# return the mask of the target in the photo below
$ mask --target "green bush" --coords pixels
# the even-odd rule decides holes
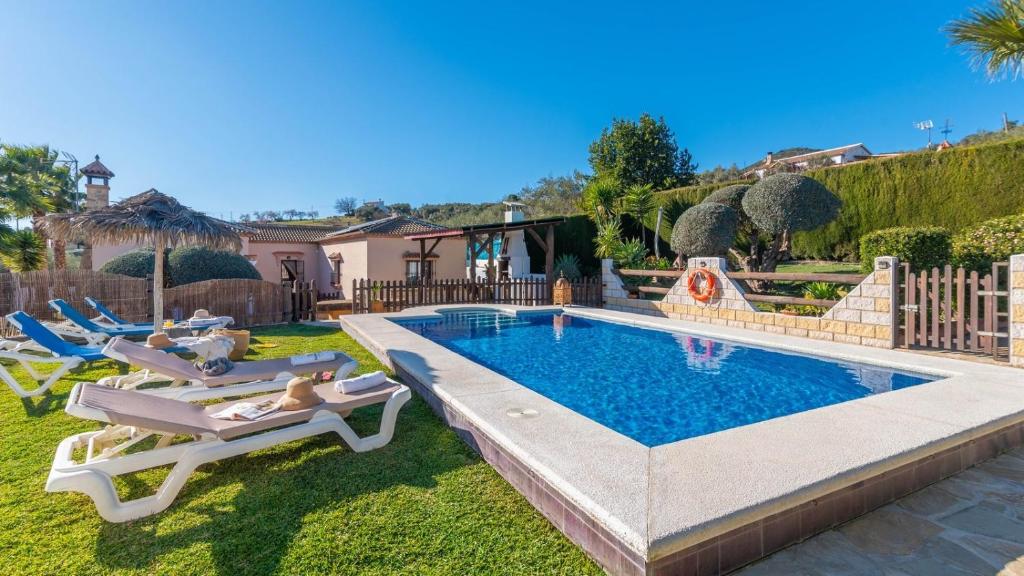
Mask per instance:
[[[688,257],[717,256],[725,255],[735,239],[738,216],[736,211],[724,204],[709,203],[693,206],[680,216],[673,227],[672,236],[672,251]]]
[[[140,278],[153,274],[155,254],[153,249],[142,249],[126,253],[111,259],[100,268],[101,272],[113,274],[117,274]],[[164,268],[164,279],[168,284],[171,277],[168,264],[168,259],[165,251]]]
[[[952,248],[952,236],[948,229],[938,227],[895,227],[873,231],[861,237],[859,243],[862,272],[868,273],[873,270],[875,258],[881,256],[897,256],[901,263],[909,263],[913,271],[928,270],[934,267],[941,267],[951,262]]]
[[[750,185],[756,180],[739,180],[733,181],[683,187],[663,191],[656,193],[656,201],[663,211],[663,218],[665,223],[674,223],[686,210],[702,202],[717,190],[737,185]],[[661,231],[661,239],[667,243],[671,243],[672,225],[663,225]]]
[[[961,231],[953,240],[953,259],[956,265],[971,270],[984,271],[989,270],[993,262],[1007,261],[1012,254],[1024,253],[1024,215],[1015,215],[986,221]]]
[[[747,185],[729,185],[714,191],[705,198],[701,203],[714,203],[726,205],[738,212],[742,211],[742,201],[744,196],[751,186]]]
[[[857,242],[863,235],[874,230],[896,226],[942,226],[956,233],[963,228],[989,219],[1024,212],[1024,140],[973,147],[959,147],[939,152],[920,152],[887,159],[871,160],[846,166],[809,171],[804,174],[824,184],[842,200],[843,205],[836,220],[817,230],[795,234],[793,244],[793,254],[810,258],[853,258],[859,253]]]
[[[760,231],[770,234],[815,229],[833,220],[837,215],[841,202],[828,188],[817,181],[799,174],[781,173],[765,177],[742,195],[742,205],[743,211]]]
[[[214,279],[261,279],[260,274],[246,258],[234,252],[213,250],[204,246],[195,246],[174,249],[170,254],[168,260],[172,282],[175,286]]]
[[[164,277],[166,286],[175,286],[205,280],[238,278],[261,279],[260,275],[248,260],[236,253],[212,250],[205,247],[185,247],[167,251],[164,261]],[[143,278],[153,273],[155,256],[153,249],[143,249],[126,253],[110,260],[101,267],[100,272]]]

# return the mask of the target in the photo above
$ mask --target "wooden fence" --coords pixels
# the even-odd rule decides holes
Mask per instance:
[[[987,354],[1001,360],[1007,359],[1008,333],[1008,305],[1009,284],[1008,262],[999,262],[992,265],[991,270],[984,274],[959,268],[955,270],[949,265],[915,273],[904,264],[900,288],[901,312],[899,341],[903,347],[924,348]]]
[[[839,300],[812,299],[788,295],[770,294],[771,282],[825,282],[837,284],[854,285],[859,284],[866,276],[861,274],[757,272],[727,272],[726,276],[731,279],[740,281],[746,284],[747,291],[744,296],[749,302],[759,302],[776,305],[812,306],[830,308],[836,304]],[[621,269],[617,272],[622,276],[648,278],[671,278],[673,285],[676,279],[686,276],[687,270],[661,270]],[[672,289],[670,284],[661,286],[641,285],[634,287],[638,292],[665,295]],[[754,287],[766,286],[768,290],[754,290]]]
[[[26,273],[0,273],[0,337],[17,335],[17,330],[7,324],[3,316],[13,311],[22,310],[41,320],[57,321],[61,319],[48,305],[49,300],[61,298],[89,317],[97,316],[84,300],[87,295],[97,299],[127,321],[152,321],[152,280],[85,270],[43,270]],[[233,316],[236,328],[301,320],[314,320],[317,296],[315,284],[311,282],[285,286],[261,280],[239,279],[205,281],[164,289],[165,318],[178,320],[190,317],[196,309],[205,308],[215,315]]]
[[[372,311],[393,312],[414,306],[477,303],[523,305],[530,306],[551,304],[551,288],[544,279],[473,280],[467,279],[440,279],[417,283],[408,283],[404,281],[375,281],[364,279],[353,280],[352,301],[352,313],[367,313]],[[574,304],[589,306],[601,306],[601,278],[593,277],[571,282]]]

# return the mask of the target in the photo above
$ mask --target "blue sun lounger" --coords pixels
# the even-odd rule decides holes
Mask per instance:
[[[91,297],[85,297],[85,302],[104,318],[116,326],[141,327],[147,327],[150,331],[154,325],[150,322],[129,322],[124,320],[109,309],[101,302]]]
[[[107,336],[144,336],[153,333],[153,325],[137,326],[133,325],[119,326],[110,326],[94,322],[79,312],[62,299],[49,300],[50,307],[60,313],[63,317],[83,330],[92,333],[103,334]]]
[[[64,340],[41,323],[23,311],[18,311],[7,315],[6,319],[37,345],[27,350],[45,350],[50,356],[26,353],[22,350],[0,349],[0,359],[16,360],[37,382],[44,381],[38,388],[31,390],[24,389],[1,363],[0,365],[0,379],[7,383],[15,393],[22,397],[28,397],[43,394],[58,380],[71,370],[83,363],[107,358],[98,346],[81,346]],[[33,363],[59,364],[58,368],[47,377],[41,374],[31,365]]]

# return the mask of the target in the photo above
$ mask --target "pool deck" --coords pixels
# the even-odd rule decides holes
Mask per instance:
[[[559,528],[613,574],[711,574],[731,571],[1022,444],[1024,437],[1024,370],[892,350],[886,350],[589,308],[566,308],[569,314],[943,376],[942,380],[650,448],[613,431],[388,320],[432,316],[439,310],[496,308],[521,314],[549,312],[558,308],[464,305],[414,308],[399,313],[347,316],[340,321],[344,329],[406,378],[445,420]]]

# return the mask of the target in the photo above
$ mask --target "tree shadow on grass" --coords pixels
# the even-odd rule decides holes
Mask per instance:
[[[296,536],[305,528],[308,515],[345,506],[363,495],[386,491],[399,485],[423,488],[436,487],[435,477],[478,461],[469,449],[454,441],[461,449],[452,450],[452,433],[436,420],[423,400],[416,397],[400,411],[394,439],[384,448],[360,454],[352,452],[336,435],[327,434],[201,467],[190,480],[169,509],[161,514],[125,524],[104,523],[96,543],[96,559],[103,568],[147,570],[165,554],[196,546],[209,547],[218,574],[275,573]],[[381,407],[358,410],[348,421],[362,436],[376,432],[380,419]],[[152,486],[127,483],[132,498],[152,492]],[[218,500],[217,491],[233,491],[241,484],[232,500]]]

